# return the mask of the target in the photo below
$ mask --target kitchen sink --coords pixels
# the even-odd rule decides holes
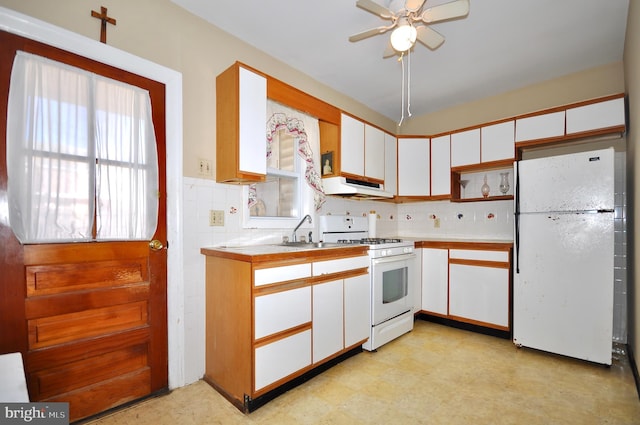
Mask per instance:
[[[335,243],[317,242],[305,242],[299,241],[301,242],[284,242],[280,244],[280,246],[291,247],[297,247],[303,249],[326,248],[333,248],[337,247],[344,246],[344,244]]]

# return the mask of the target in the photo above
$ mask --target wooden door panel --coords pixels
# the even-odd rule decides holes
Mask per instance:
[[[148,368],[126,375],[113,378],[92,386],[86,387],[56,396],[39,400],[50,402],[69,402],[70,414],[71,421],[75,421],[80,418],[84,418],[123,404],[143,397],[151,393],[152,390],[150,385],[151,377],[151,370]]]
[[[139,345],[125,348],[88,358],[82,358],[72,363],[31,373],[29,384],[34,392],[38,394],[38,398],[45,399],[59,394],[66,393],[111,379],[116,376],[122,376],[148,368],[148,344]]]
[[[148,305],[145,300],[140,302],[125,304],[67,314],[36,319],[28,321],[29,344],[31,350],[50,346],[124,331],[129,329],[146,325],[148,318]]]
[[[29,351],[25,358],[25,366],[29,375],[42,372],[47,369],[57,369],[66,365],[72,364],[82,359],[87,359],[99,356],[105,353],[109,353],[149,343],[151,331],[150,327],[143,327],[117,334],[76,342],[72,344],[65,344],[49,348]]]
[[[76,264],[26,266],[27,296],[35,296],[53,294],[88,289],[111,288],[117,286],[135,283],[148,280],[148,258],[138,258],[122,260],[98,261]]]
[[[76,293],[52,296],[30,297],[25,300],[25,311],[27,320],[66,314],[88,309],[95,309],[115,305],[147,300],[150,293],[150,286],[148,282],[144,282],[139,284],[113,289],[106,289],[98,291],[83,291]]]

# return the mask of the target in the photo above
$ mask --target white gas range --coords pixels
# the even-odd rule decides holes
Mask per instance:
[[[369,256],[371,260],[370,274],[371,278],[371,311],[370,315],[371,333],[369,340],[363,345],[364,349],[371,351],[413,329],[413,314],[410,290],[410,283],[415,271],[415,263],[414,242],[393,238],[369,238],[368,218],[342,215],[324,215],[319,217],[320,239],[325,242],[352,244],[364,244],[369,246]]]

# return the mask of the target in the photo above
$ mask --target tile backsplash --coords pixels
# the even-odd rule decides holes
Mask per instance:
[[[437,201],[402,204],[398,205],[398,235],[406,237],[455,238],[488,239],[513,240],[513,228],[514,212],[512,200],[501,200],[499,201],[469,202],[455,203],[447,201]]]

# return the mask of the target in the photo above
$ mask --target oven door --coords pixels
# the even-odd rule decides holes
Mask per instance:
[[[372,259],[372,310],[373,326],[377,325],[385,321],[411,310],[412,306],[409,281],[410,283],[415,272],[414,265],[415,254],[404,254],[396,256]]]

